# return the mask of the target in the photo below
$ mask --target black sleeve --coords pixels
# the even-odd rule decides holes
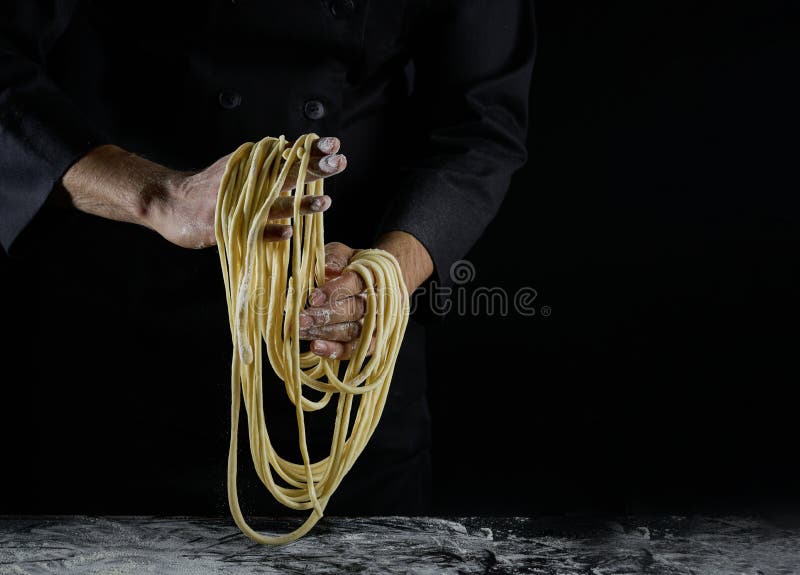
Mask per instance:
[[[381,231],[401,230],[412,234],[426,247],[434,262],[436,275],[442,284],[450,283],[450,266],[466,254],[495,215],[508,188],[511,176],[525,162],[529,96],[535,49],[534,14],[531,0],[449,0],[433,3],[424,31],[413,41],[412,56],[416,72],[412,96],[423,123],[423,135],[413,164],[404,170],[396,182],[394,197],[383,222]]]
[[[81,112],[48,76],[46,63],[48,52],[69,23],[76,2],[52,0],[7,0],[0,3],[0,242],[6,251],[44,203],[54,186],[73,163],[91,149],[104,142],[102,135],[90,126]]]

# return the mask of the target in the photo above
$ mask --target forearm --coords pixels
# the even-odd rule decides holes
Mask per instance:
[[[409,233],[401,231],[390,231],[380,237],[375,247],[382,249],[394,255],[401,267],[407,288],[410,294],[432,275],[434,269],[433,262],[429,253],[422,243]]]
[[[173,170],[130,153],[118,147],[109,145],[95,148],[84,156],[69,169],[61,181],[71,204],[79,210],[113,220],[140,224],[157,232],[167,240],[182,247],[197,249],[212,245],[216,243],[215,222],[218,192],[230,155],[223,157],[199,172],[184,172]],[[328,137],[320,140],[312,151],[312,160],[306,178],[307,182],[337,174],[346,168],[346,157],[338,153],[340,144],[337,138]],[[283,196],[276,201],[269,213],[269,219],[285,219],[293,214],[293,199]],[[306,198],[301,204],[301,214],[323,212],[330,206],[330,197]],[[285,240],[291,233],[291,227],[281,224],[265,224],[264,238],[269,241]],[[296,172],[286,179],[283,191],[288,192],[296,185]]]
[[[152,220],[166,198],[168,183],[175,178],[176,172],[158,164],[137,156],[113,145],[105,145],[93,149],[73,165],[64,175],[61,182],[71,204],[81,211],[109,219],[152,227]]]

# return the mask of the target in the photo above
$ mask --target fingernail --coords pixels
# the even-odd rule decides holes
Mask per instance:
[[[330,198],[327,196],[321,196],[316,198],[311,202],[310,207],[312,211],[317,212],[321,212],[326,210],[330,205]]]
[[[328,153],[332,152],[334,149],[335,139],[331,137],[325,137],[320,140],[318,146],[321,151]]]
[[[287,239],[291,237],[293,233],[293,228],[289,226],[285,226],[287,227],[282,228],[281,233],[282,234],[280,234],[283,239]]]
[[[309,296],[308,300],[310,304],[314,306],[318,306],[324,304],[327,298],[326,294],[322,291],[318,289],[314,289]]]
[[[299,328],[304,329],[310,327],[313,323],[313,319],[308,315],[302,312],[299,316]]]
[[[325,157],[322,162],[324,165],[323,167],[330,171],[334,171],[338,170],[340,165],[341,155],[337,154],[333,154]]]
[[[328,346],[324,342],[318,341],[314,341],[311,345],[311,351],[315,354],[322,356],[327,356],[329,353]]]

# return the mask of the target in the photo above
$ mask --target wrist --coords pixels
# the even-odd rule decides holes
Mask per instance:
[[[136,186],[135,200],[136,223],[163,234],[162,229],[170,219],[176,199],[181,192],[185,179],[184,174],[145,160],[149,165],[141,165],[143,176]]]
[[[433,261],[425,246],[414,236],[406,232],[395,230],[382,235],[378,240],[375,247],[389,252],[397,259],[402,271],[405,284],[410,296],[434,271]]]
[[[109,219],[139,224],[153,229],[168,205],[168,200],[178,185],[179,173],[140,157],[114,145],[104,145],[90,151],[71,167],[62,178],[61,183],[68,194],[72,205],[81,211]]]

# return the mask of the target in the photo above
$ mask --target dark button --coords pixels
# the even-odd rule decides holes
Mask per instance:
[[[355,10],[355,0],[332,0],[330,7],[331,12],[335,18],[345,18],[353,14]]]
[[[240,94],[234,91],[230,90],[224,90],[219,93],[219,102],[222,108],[230,110],[238,107],[241,103],[242,99]]]
[[[322,102],[318,100],[310,100],[305,103],[304,108],[304,113],[307,118],[311,120],[317,120],[322,119],[325,115],[325,108]]]

